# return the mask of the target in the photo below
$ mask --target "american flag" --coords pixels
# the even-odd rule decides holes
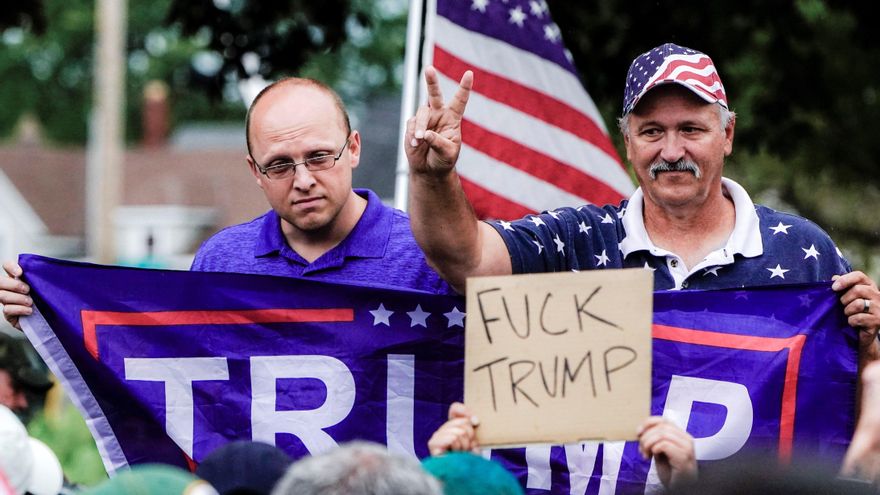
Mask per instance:
[[[562,206],[616,203],[633,192],[633,185],[609,137],[601,115],[579,80],[569,54],[563,45],[559,28],[552,20],[546,3],[542,0],[437,0],[433,10],[429,3],[424,60],[437,68],[444,97],[452,95],[463,72],[469,69],[475,73],[475,81],[462,126],[463,144],[457,168],[465,190],[480,218],[509,219]]]
[[[666,43],[643,54],[636,58],[629,69],[625,92],[623,113],[627,115],[646,92],[659,84],[673,82],[686,84],[702,98],[710,102],[720,102],[724,107],[728,107],[726,95],[722,82],[710,57],[697,51],[670,43]]]

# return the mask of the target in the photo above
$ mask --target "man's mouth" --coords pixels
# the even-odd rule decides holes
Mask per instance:
[[[674,162],[670,162],[663,160],[656,161],[649,166],[649,175],[652,180],[656,180],[657,176],[659,172],[690,172],[694,174],[695,178],[700,179],[702,175],[702,173],[699,167],[694,161],[687,159],[682,159]]]

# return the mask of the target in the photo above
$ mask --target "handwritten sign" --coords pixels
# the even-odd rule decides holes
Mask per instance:
[[[634,440],[637,426],[649,415],[651,391],[651,336],[653,273],[642,269],[557,273],[469,278],[467,285],[467,307],[464,402],[482,420],[477,432],[478,441],[484,446],[517,445],[532,443],[566,443],[587,440]]]

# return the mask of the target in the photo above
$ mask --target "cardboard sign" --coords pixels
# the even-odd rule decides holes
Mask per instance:
[[[651,339],[653,272],[642,269],[624,269],[472,278],[468,278],[464,402],[481,420],[476,436],[482,446],[491,446],[542,443],[558,444],[589,440],[635,440],[637,427],[650,413],[651,383]]]

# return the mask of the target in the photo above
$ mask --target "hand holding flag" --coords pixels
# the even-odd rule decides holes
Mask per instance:
[[[429,96],[428,105],[419,107],[415,116],[407,120],[407,129],[405,137],[407,157],[412,173],[429,173],[443,175],[452,170],[458,158],[461,148],[461,122],[468,100],[473,82],[473,73],[469,70],[464,73],[455,94],[447,106],[444,102],[437,75],[433,67],[427,67],[425,71],[425,79]]]

